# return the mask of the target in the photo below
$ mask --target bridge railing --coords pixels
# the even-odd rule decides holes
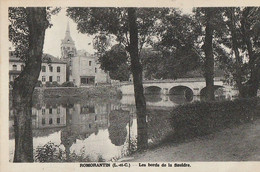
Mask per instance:
[[[153,80],[143,80],[143,84],[152,83],[176,83],[191,82],[205,82],[205,78],[181,78],[174,80],[170,79],[160,80],[161,79]],[[123,85],[129,85],[134,83],[129,81],[123,81],[125,82],[120,82],[121,87]],[[223,81],[224,78],[222,77],[216,77],[215,76],[214,81]]]

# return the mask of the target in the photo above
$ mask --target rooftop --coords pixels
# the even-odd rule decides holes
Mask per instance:
[[[64,61],[60,59],[49,54],[43,53],[42,58],[42,62],[45,63],[62,63],[66,64],[66,61]],[[14,62],[23,62],[23,60],[22,60],[15,55],[14,52],[10,52],[9,55],[9,61]]]

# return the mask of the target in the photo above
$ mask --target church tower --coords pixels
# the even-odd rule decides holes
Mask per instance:
[[[67,66],[66,81],[72,81],[72,58],[76,56],[77,51],[76,50],[75,44],[70,34],[70,32],[69,21],[67,24],[66,34],[65,32],[65,37],[62,41],[61,39],[61,59],[66,61],[67,62]]]

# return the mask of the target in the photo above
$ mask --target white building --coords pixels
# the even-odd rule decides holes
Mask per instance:
[[[49,82],[51,83],[56,82],[59,84],[69,81],[73,82],[77,86],[84,86],[101,84],[106,83],[110,83],[109,75],[100,69],[100,65],[96,56],[90,54],[83,50],[77,51],[73,40],[70,34],[69,24],[68,24],[64,39],[61,40],[61,59],[55,58],[54,56],[47,54],[43,54],[42,58],[43,60],[40,74],[38,80],[42,82],[43,85]],[[25,66],[23,61],[16,57],[13,52],[10,52],[9,62],[9,81],[13,81],[21,72]]]
[[[61,41],[61,58],[65,61],[67,61],[67,81],[72,81],[75,85],[79,86],[96,85],[94,84],[108,83],[110,82],[109,75],[102,70],[100,69],[100,65],[96,56],[90,54],[84,50],[81,50],[77,51],[75,47],[75,44],[71,36],[70,37],[70,32],[69,25],[67,25],[67,29],[65,34],[65,38]]]
[[[65,82],[66,80],[66,62],[52,56],[48,54],[43,54],[42,59],[42,65],[40,74],[38,80],[42,82],[42,84],[45,84],[47,82],[51,82],[51,83],[56,81],[59,84],[61,84]],[[20,58],[16,57],[13,51],[10,51],[9,54],[9,81],[14,81],[14,80],[21,72],[24,69],[25,65],[23,61]]]

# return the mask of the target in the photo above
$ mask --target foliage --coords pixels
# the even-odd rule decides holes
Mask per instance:
[[[209,134],[224,128],[230,127],[234,125],[240,124],[251,121],[255,118],[259,117],[259,113],[256,113],[256,107],[258,102],[260,101],[255,98],[251,99],[239,99],[232,101],[208,102],[197,102],[185,105],[181,105],[176,108],[172,111],[171,124],[174,130],[174,139],[185,139],[204,135]]]
[[[108,128],[109,136],[110,139],[113,144],[117,146],[120,146],[124,144],[126,140],[127,135],[127,131],[126,126],[130,119],[129,118],[129,113],[130,112],[119,109],[121,110],[115,110],[110,112],[109,117],[110,124]]]
[[[28,57],[29,39],[29,31],[28,27],[27,18],[26,8],[22,7],[9,7],[8,12],[9,18],[8,16],[9,22],[9,41],[11,42],[15,49],[15,55],[21,59],[25,61],[26,61]],[[48,24],[47,22],[48,27],[52,27],[51,20],[51,16],[57,14],[60,10],[60,8],[56,8],[46,7]]]
[[[130,73],[130,67],[127,60],[128,57],[126,52],[123,46],[118,44],[112,47],[111,50],[110,50],[106,52],[99,58],[99,62],[101,63],[101,69],[106,70],[104,71],[109,71],[109,76],[110,74],[111,79],[123,81],[127,81],[129,79]]]
[[[174,9],[169,9],[170,12],[168,14],[161,18],[160,23],[156,28],[156,34],[159,41],[153,44],[155,50],[151,51],[145,51],[141,52],[142,63],[143,63],[145,74],[148,79],[153,78],[161,78],[165,79],[168,78],[175,79],[183,76],[187,72],[195,69],[201,64],[202,58],[201,51],[199,47],[200,42],[199,37],[201,34],[201,27],[197,21],[191,16],[182,14],[180,10]]]
[[[61,87],[75,87],[74,83],[70,81],[67,81],[63,83],[62,82]]]
[[[35,162],[90,162],[91,160],[89,156],[85,154],[84,147],[82,148],[81,153],[80,155],[79,155],[74,152],[67,154],[66,153],[62,148],[59,147],[62,145],[57,145],[51,142],[49,142],[42,146],[38,146],[35,150],[35,154],[34,158]],[[100,156],[99,155],[98,160],[100,162],[105,160]],[[69,157],[66,156],[68,155]]]
[[[39,79],[36,84],[36,87],[42,87],[42,83]]]
[[[63,158],[64,158],[62,154],[63,154],[63,150],[53,143],[49,142],[48,143],[41,147],[37,147],[35,151],[35,161],[38,162],[61,162]]]
[[[128,25],[127,8],[76,8],[72,7],[67,9],[67,15],[71,18],[77,23],[77,27],[80,32],[90,34],[92,35],[97,34],[95,42],[95,46],[100,54],[103,54],[111,44],[107,43],[113,40],[124,46],[128,51],[130,35]],[[137,22],[139,42],[139,50],[141,50],[145,43],[149,43],[152,39],[155,28],[154,26],[157,24],[157,19],[162,17],[168,10],[164,8],[137,8]]]
[[[223,35],[224,35],[219,41],[223,48],[221,49],[230,49],[229,56],[219,59],[221,65],[228,70],[233,77],[239,90],[242,97],[251,96],[256,96],[256,90],[259,84],[260,79],[258,78],[260,72],[259,68],[260,64],[260,55],[259,50],[260,46],[259,41],[259,27],[258,27],[260,19],[260,7],[238,7],[236,8],[232,7],[224,8],[224,15],[226,18],[225,24],[226,30]],[[247,88],[251,87],[251,89]]]

